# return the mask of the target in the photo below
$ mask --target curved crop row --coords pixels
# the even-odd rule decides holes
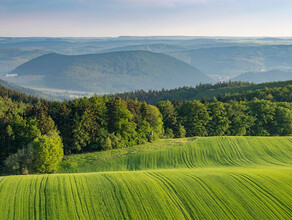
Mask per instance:
[[[34,176],[16,176],[6,177],[0,184],[0,219],[125,219],[292,219],[292,169],[283,167],[266,169],[236,168],[175,169],[171,170],[127,172],[94,173],[80,174],[61,174]]]
[[[62,173],[75,173],[86,172],[109,171],[126,171],[141,170],[158,169],[181,168],[215,167],[230,166],[264,166],[269,165],[281,166],[292,165],[292,137],[205,137],[198,138],[194,141],[183,145],[166,147],[160,149],[147,152],[139,152],[135,154],[121,154],[120,157],[114,158],[110,157],[111,152],[105,152],[102,154],[105,158],[97,160],[91,154],[71,156],[66,158],[61,164],[57,172]],[[127,151],[127,149],[123,149],[119,152]]]

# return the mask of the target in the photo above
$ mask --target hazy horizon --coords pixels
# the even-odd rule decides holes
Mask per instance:
[[[212,35],[207,36],[193,35],[119,35],[107,36],[109,35],[101,36],[66,36],[62,35],[58,36],[50,36],[46,35],[34,36],[28,36],[20,35],[18,36],[0,35],[0,38],[72,38],[93,39],[97,38],[102,39],[108,39],[113,38],[111,39],[124,38],[158,38],[158,37],[162,39],[171,38],[178,38],[201,39],[207,38],[222,39],[249,39],[270,38],[288,39],[292,39],[292,35],[286,36],[277,36],[265,35],[259,36],[261,35],[255,36],[240,36],[224,35],[220,35],[216,36],[216,35],[212,36]]]
[[[256,0],[252,1],[234,0],[114,0],[53,0],[49,1],[37,0],[29,0],[25,1],[17,0],[1,0],[0,5],[0,36],[15,37],[107,37],[130,36],[189,36],[230,37],[288,37],[292,36],[292,31],[290,27],[292,2],[288,0]]]

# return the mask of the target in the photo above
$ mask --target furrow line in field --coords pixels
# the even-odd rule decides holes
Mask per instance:
[[[49,206],[47,192],[48,192],[47,187],[48,182],[49,178],[49,175],[46,175],[46,178],[43,189],[44,201],[44,207],[45,219],[48,219],[48,212]]]
[[[214,202],[220,210],[224,213],[224,217],[228,218],[229,219],[236,217],[232,214],[232,217],[231,215],[232,211],[224,202],[221,198],[217,196],[213,189],[200,178],[197,176],[192,176],[192,177],[197,183],[201,185],[201,186],[210,197],[212,202]],[[217,213],[213,212],[216,217]],[[225,211],[228,210],[229,212]]]
[[[38,193],[36,193],[37,198],[38,196],[38,202],[39,200],[38,205],[39,208],[38,213],[38,219],[43,219],[41,215],[42,215],[42,209],[43,211],[42,207],[43,203],[42,201],[42,197],[41,194],[42,196],[41,189],[42,185],[45,177],[45,175],[43,175],[38,186]]]
[[[24,180],[21,178],[22,179],[18,178],[18,181],[15,188],[14,197],[14,205],[15,209],[14,207],[13,219],[16,219],[16,217],[18,213],[15,213],[19,211],[18,209],[20,208],[17,206],[17,202],[18,198],[16,197],[20,194],[18,192],[20,191],[18,190],[20,186],[20,183]]]
[[[84,179],[85,179],[85,183],[83,187],[84,187],[84,191],[87,192],[88,196],[87,197],[89,200],[92,208],[92,212],[94,216],[92,219],[97,219],[97,215],[95,210],[92,196],[91,192],[92,191],[88,189],[90,188],[89,185],[89,181],[87,177],[87,175],[83,175]]]
[[[289,218],[292,218],[292,211],[291,207],[289,207],[276,197],[274,196],[264,187],[250,178],[250,177],[245,174],[237,174],[240,175],[248,181],[252,186],[266,197],[272,201],[273,201],[274,205],[275,203],[277,207],[281,207],[282,211],[286,213]]]
[[[90,213],[89,208],[89,204],[87,204],[87,200],[85,196],[84,184],[85,186],[86,182],[84,180],[83,174],[82,176],[77,176],[79,177],[77,181],[77,177],[74,175],[73,175],[76,186],[77,192],[78,197],[83,211],[84,216],[86,216],[86,219],[89,219],[89,215]]]
[[[268,197],[260,190],[255,189],[253,184],[251,184],[247,181],[246,181],[245,177],[238,173],[231,174],[240,184],[245,190],[247,198],[248,196],[248,201],[254,205],[252,206],[257,206],[253,208],[253,213],[255,208],[261,210],[261,214],[265,216],[266,217],[261,216],[261,218],[271,218],[279,219],[283,218],[283,216],[279,214],[278,213],[277,215],[278,211],[275,212],[274,208],[274,204],[267,201],[270,201],[270,198]],[[251,197],[253,197],[257,200],[252,200],[254,199]],[[255,215],[254,212],[253,215]]]
[[[135,197],[135,193],[138,198],[139,198],[139,195],[142,196],[140,193],[140,190],[135,190],[134,192],[134,190],[137,186],[137,184],[132,184],[132,182],[130,181],[126,182],[125,181],[124,177],[123,180],[125,182],[125,186],[127,190],[127,191],[130,195],[131,196],[130,198],[134,199]],[[145,212],[143,213],[147,213],[150,214],[150,210],[146,210],[145,206],[143,204],[142,206],[138,206]],[[139,214],[139,218],[142,218],[140,214],[141,213],[137,213]],[[139,200],[140,204],[143,202],[144,201]],[[135,204],[138,205],[139,205],[139,204]]]
[[[124,211],[124,208],[122,202],[121,204],[121,199],[125,199],[127,198],[123,198],[123,196],[119,188],[119,187],[116,186],[116,184],[108,175],[104,174],[102,176],[110,183],[114,191],[114,194],[116,198],[115,201],[118,201],[118,204],[120,208],[122,216],[123,216],[123,219],[128,219],[130,215],[128,212],[128,210]],[[118,195],[122,198],[120,199],[119,197],[118,199]]]
[[[79,201],[80,204],[80,200],[79,198],[77,199],[76,197],[79,197],[75,195],[75,181],[71,179],[73,178],[75,178],[71,176],[73,175],[70,175],[68,176],[69,180],[71,195],[73,199],[73,203],[75,208],[75,212],[77,215],[78,219],[84,219],[80,217],[82,216],[80,215],[83,215],[82,211],[80,214],[77,202]]]
[[[177,193],[176,193],[174,188],[161,177],[156,173],[152,172],[148,172],[144,174],[151,176],[149,177],[151,177],[155,179],[162,184],[163,188],[166,188],[169,196],[173,202],[182,212],[186,219],[193,219],[191,214],[189,213],[181,199],[179,198]]]

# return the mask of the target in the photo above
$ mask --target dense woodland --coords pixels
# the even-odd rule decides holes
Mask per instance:
[[[172,100],[182,101],[187,100],[191,100],[195,99],[199,100],[208,98],[209,99],[215,97],[220,99],[220,98],[228,96],[233,95],[241,94],[243,100],[246,95],[256,91],[257,90],[261,92],[264,89],[283,87],[290,85],[292,85],[292,80],[286,81],[273,82],[257,84],[245,82],[238,81],[232,82],[233,81],[225,82],[221,82],[214,84],[206,83],[208,84],[200,84],[195,87],[183,87],[167,90],[168,89],[156,90],[148,90],[150,91],[139,90],[132,92],[130,92],[111,94],[110,97],[115,97],[117,96],[123,99],[127,98],[133,99],[137,99],[140,101],[145,101],[150,104],[156,104],[161,101]],[[254,97],[256,97],[256,93]]]
[[[265,87],[261,89],[223,95],[217,94],[217,98],[205,98],[198,100],[180,101],[176,100],[168,101],[160,101],[156,106],[128,98],[112,97],[112,98],[96,96],[61,102],[41,100],[2,88],[0,88],[0,128],[1,140],[0,151],[2,172],[18,174],[37,173],[45,173],[52,172],[65,155],[129,147],[163,138],[173,138],[197,136],[220,136],[224,135],[237,136],[249,135],[254,136],[282,136],[292,134],[292,122],[291,85],[282,85],[278,87]],[[230,82],[229,84],[218,84],[213,86],[221,87],[236,86]],[[244,83],[238,84],[239,92],[243,85],[250,85]],[[210,84],[198,86],[209,89]]]

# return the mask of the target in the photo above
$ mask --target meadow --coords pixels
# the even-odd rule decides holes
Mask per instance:
[[[112,151],[71,156],[64,159],[56,174],[21,176],[9,176],[0,178],[0,219],[292,219],[292,137],[207,137],[200,138],[169,140],[164,140],[131,148]]]
[[[199,138],[189,138],[169,140],[161,140],[152,144],[141,145],[136,147],[116,150],[93,153],[82,154],[70,156],[64,159],[56,172],[61,173],[77,173],[90,172],[113,171],[126,171],[141,170],[162,169],[185,168],[214,167],[245,167],[284,166],[292,164],[292,137],[203,137]]]

